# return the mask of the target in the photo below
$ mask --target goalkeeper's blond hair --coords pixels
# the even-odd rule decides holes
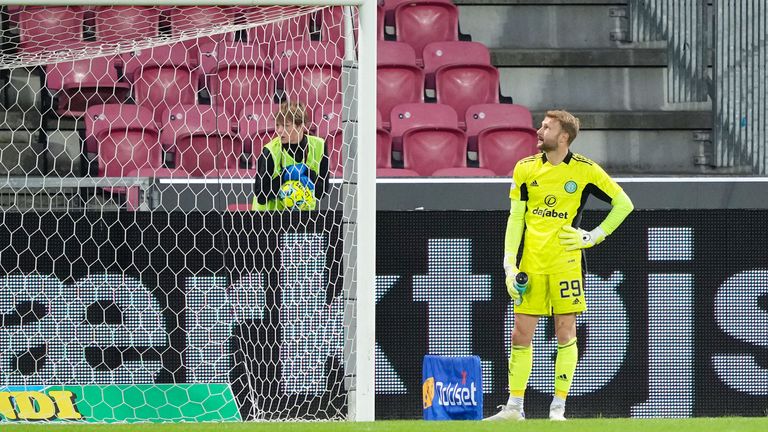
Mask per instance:
[[[575,140],[580,128],[580,120],[572,114],[564,110],[551,110],[546,112],[546,117],[553,118],[559,122],[563,131],[569,135],[568,146]]]

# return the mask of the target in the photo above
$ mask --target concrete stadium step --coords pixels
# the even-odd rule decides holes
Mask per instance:
[[[484,43],[490,47],[553,48],[572,47],[595,48],[620,46],[627,37],[629,24],[626,0],[603,1],[575,0],[455,0],[460,12],[459,18],[461,31],[472,36],[472,40]]]
[[[667,67],[667,48],[640,48],[628,47],[626,48],[540,48],[536,49],[510,48],[490,48],[492,64],[498,67]]]

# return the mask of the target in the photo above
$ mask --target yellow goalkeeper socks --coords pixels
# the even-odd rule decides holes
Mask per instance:
[[[513,346],[508,365],[509,369],[508,376],[509,382],[510,396],[518,398],[523,398],[531,372],[533,359],[532,352],[532,346]]]
[[[565,344],[558,344],[558,350],[555,365],[555,396],[563,400],[565,400],[571,386],[578,359],[578,354],[577,339],[574,338]]]

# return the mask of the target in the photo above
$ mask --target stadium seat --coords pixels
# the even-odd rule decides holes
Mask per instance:
[[[178,178],[185,179],[190,177],[189,173],[181,169],[173,168],[142,168],[137,170],[133,170],[127,173],[126,177],[147,177],[156,179],[167,178]],[[126,193],[126,210],[131,211],[136,211],[140,209],[142,203],[140,199],[140,187],[128,187]]]
[[[276,59],[277,67],[272,66],[277,75],[278,87],[284,91],[287,99],[301,101],[310,108],[330,102],[341,102],[341,58],[333,44],[317,41],[290,41],[277,44],[277,50],[280,54]]]
[[[423,50],[423,56],[425,80],[425,85],[426,89],[435,90],[434,74],[440,67],[448,65],[467,64],[472,64],[491,65],[490,53],[487,47],[481,43],[465,41],[441,41],[437,42],[433,42],[425,46]]]
[[[266,104],[255,104],[246,106],[240,113],[238,117],[237,127],[238,135],[242,143],[244,152],[247,154],[253,153],[255,156],[259,154],[264,144],[274,137],[275,131],[275,124],[274,115],[279,109],[279,104],[268,103]]]
[[[390,114],[391,135],[393,140],[393,150],[398,152],[402,150],[400,145],[402,136],[408,129],[424,127],[437,127],[454,128],[458,129],[458,119],[455,110],[449,106],[441,104],[408,103],[395,106]]]
[[[208,89],[211,96],[212,105],[229,117],[233,118],[247,105],[274,102],[275,80],[270,69],[266,49],[257,45],[251,45],[234,42],[226,42],[217,44],[207,44],[200,48],[200,65],[206,76]]]
[[[313,122],[317,130],[316,135],[325,140],[325,146],[329,161],[329,171],[332,177],[343,177],[343,125],[341,115],[341,103],[327,103],[314,110]]]
[[[384,13],[383,18],[386,26],[395,26],[395,11],[398,6],[404,3],[444,3],[453,4],[453,0],[378,0],[380,11]]]
[[[230,121],[213,107],[198,105],[178,105],[167,110],[163,117],[161,140],[164,147],[172,150],[175,154],[175,166],[188,172],[193,176],[203,176],[211,170],[237,169],[242,153],[242,146],[239,139],[230,129]]]
[[[434,1],[403,2],[394,9],[396,40],[410,44],[416,52],[418,65],[423,66],[422,56],[424,47],[431,42],[440,41],[458,41],[458,10],[456,6],[449,2]]]
[[[320,36],[322,40],[336,45],[338,53],[343,56],[345,48],[345,34],[343,6],[324,7],[318,14],[318,18],[320,27]],[[355,42],[357,39],[357,30],[359,26],[357,8],[351,8],[353,11],[353,26],[355,30],[354,34]],[[383,39],[383,33],[376,38]],[[380,29],[383,31],[383,27]]]
[[[416,59],[414,49],[407,44],[396,42],[378,41],[377,52],[377,107],[385,119],[389,119],[389,115],[393,107],[399,104],[424,101],[424,76],[422,70],[416,66]],[[390,127],[387,122],[384,127]]]
[[[67,62],[58,63],[46,66],[45,85],[55,99],[54,111],[59,115],[80,117],[84,114],[89,106],[96,105],[122,103],[126,100],[130,91],[130,83],[119,81],[116,68],[117,56],[106,56]]]
[[[456,110],[460,120],[460,127],[465,127],[464,122],[466,111],[469,106],[484,103],[499,103],[499,72],[494,66],[476,64],[474,65],[448,65],[440,67],[435,74],[436,99],[438,103],[450,105]]]
[[[262,24],[251,28],[247,31],[248,43],[262,45],[266,47],[270,56],[278,56],[282,53],[277,49],[279,44],[294,40],[310,40],[310,14],[295,15],[297,11],[297,6],[284,6],[280,7],[270,6],[255,6],[241,8],[243,18],[246,23],[261,22]],[[287,16],[294,15],[293,17],[263,24],[265,19],[273,19],[281,14],[274,12],[278,7],[283,15]]]
[[[468,107],[465,118],[467,129],[469,151],[477,151],[480,166],[493,170],[497,175],[504,176],[510,172],[518,160],[538,152],[536,130],[532,126],[532,114],[525,106],[513,104],[480,104]]]
[[[230,8],[218,6],[178,6],[171,8],[168,12],[172,34],[175,38],[184,35],[194,34],[201,29],[229,25],[234,22],[234,18],[233,13]],[[226,39],[233,40],[235,36],[231,33],[224,33],[187,40],[180,42],[186,47],[191,48],[208,43],[215,42],[221,42]]]
[[[407,169],[397,168],[377,168],[376,174],[377,178],[400,177],[420,177],[419,173],[415,171]]]
[[[14,15],[18,17],[19,41],[19,47],[21,51],[31,53],[42,51],[52,51],[75,48],[84,44],[83,39],[83,28],[84,10],[79,7],[36,7],[24,6]]]
[[[512,171],[516,163],[521,159],[538,153],[536,131],[530,128],[501,126],[483,129],[477,136],[477,149],[479,166],[493,171],[500,176],[505,176]]]
[[[162,164],[162,153],[159,137],[159,130],[150,111],[137,105],[119,104],[89,106],[85,117],[86,141],[92,140],[98,148],[98,175],[104,177],[125,177],[129,172],[145,168],[152,170],[160,168]]]
[[[377,36],[379,40],[385,40],[385,13],[383,8],[381,5],[377,5]]]
[[[467,132],[469,136],[477,135],[481,130],[488,127],[503,126],[530,128],[535,132],[533,125],[532,115],[528,108],[522,105],[514,104],[502,104],[495,103],[491,104],[480,104],[469,106],[465,115],[465,120],[467,127]]]
[[[187,57],[187,47],[181,44],[171,44],[158,46],[124,55],[124,72],[129,81],[133,84],[133,97],[136,103],[153,111],[156,120],[160,121],[165,110],[172,106],[180,104],[194,104],[197,100],[197,88],[199,71],[196,66],[197,59],[192,60]]]
[[[447,105],[435,104],[403,104],[397,106],[392,110],[391,117],[392,134],[393,138],[400,137],[400,144],[394,151],[401,150],[404,164],[404,168],[413,170],[424,176],[429,176],[439,168],[466,167],[467,148],[465,133],[457,127],[458,120],[455,111]]]
[[[456,167],[452,168],[445,168],[435,171],[432,175],[432,177],[495,177],[496,173],[491,170],[483,168],[463,167]]]
[[[95,12],[96,39],[99,43],[121,43],[130,46],[130,41],[158,36],[160,11],[157,7],[129,6],[125,7],[117,6],[96,7]]]

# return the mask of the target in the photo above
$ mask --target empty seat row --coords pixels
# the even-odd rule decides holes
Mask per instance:
[[[290,18],[274,21],[280,11],[291,16],[291,7],[242,7],[238,8],[213,6],[149,7],[130,6],[124,7],[42,7],[25,6],[11,14],[12,19],[18,23],[21,50],[26,52],[53,51],[107,43],[127,43],[133,40],[159,36],[161,13],[166,12],[172,36],[177,37],[193,36],[202,29],[252,22],[267,22],[249,29],[246,33],[247,40],[253,44],[264,44],[272,54],[278,42],[294,39],[310,39],[311,18],[309,14],[295,15]],[[320,39],[338,44],[343,51],[344,34],[341,30],[343,12],[341,7],[329,7],[322,10],[315,18],[320,29]],[[206,40],[219,41],[236,37],[232,32],[206,36]],[[89,40],[84,33],[84,25],[92,14],[94,34]]]
[[[239,168],[242,160],[250,166],[264,143],[274,137],[274,114],[278,109],[277,105],[250,106],[235,129],[227,118],[210,106],[180,104],[165,111],[161,122],[157,122],[150,111],[137,105],[120,104],[90,106],[85,117],[86,134],[85,143],[86,150],[97,155],[99,176],[124,176],[130,171],[140,169],[160,169],[163,165],[163,151],[175,154],[175,167],[195,176],[200,176],[212,170],[231,170]],[[341,176],[342,124],[338,112],[341,108],[331,103],[315,111],[316,118],[312,123],[316,134],[325,138],[332,174]]]
[[[105,57],[53,64],[46,67],[45,85],[57,98],[56,112],[60,115],[81,116],[89,104],[124,103],[131,92],[136,103],[154,111],[157,119],[167,107],[182,103],[196,102],[199,87],[206,87],[211,97],[211,103],[232,118],[248,104],[274,101],[276,92],[283,91],[288,98],[305,101],[309,106],[341,100],[341,60],[332,44],[314,41],[290,41],[279,44],[284,54],[272,59],[258,46],[236,43],[210,43],[200,47],[198,55],[190,58],[188,49],[179,44],[166,45],[121,56]],[[121,64],[127,81],[122,80],[117,71]]]
[[[467,132],[458,127],[457,113],[449,106],[440,104],[403,104],[393,108],[391,120],[391,133],[381,127],[381,117],[378,118],[377,133],[377,168],[392,168],[390,156],[393,152],[401,153],[404,168],[412,170],[423,176],[432,176],[438,170],[446,168],[465,168],[468,151],[477,152],[479,167],[488,169],[501,176],[508,175],[518,160],[536,153],[537,135],[531,124],[530,112],[524,107],[504,104],[477,105],[470,108],[466,122]]]

